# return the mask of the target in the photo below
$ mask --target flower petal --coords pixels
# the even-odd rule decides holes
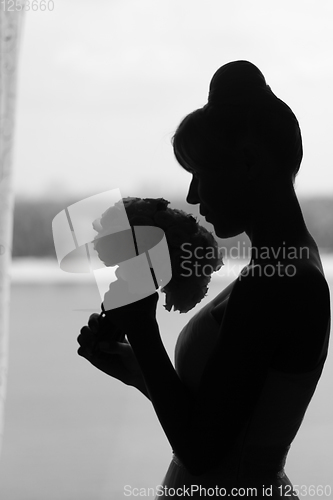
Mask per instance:
[[[166,294],[166,303],[164,307],[169,311],[173,308],[183,313],[189,311],[206,296],[212,273],[220,269],[223,264],[222,254],[212,233],[198,223],[197,219],[182,210],[168,208],[169,201],[162,198],[144,198],[128,197],[122,199],[103,213],[101,218],[93,222],[93,227],[98,233],[94,241],[95,247],[98,251],[99,256],[107,265],[111,265],[110,255],[111,251],[107,246],[108,238],[102,238],[118,227],[121,229],[121,223],[124,219],[123,209],[125,208],[129,223],[133,226],[143,225],[160,227],[165,233],[170,255],[172,271],[172,280],[160,290]],[[189,258],[180,246],[184,243],[190,243],[191,255]],[[186,259],[186,274],[182,265]]]

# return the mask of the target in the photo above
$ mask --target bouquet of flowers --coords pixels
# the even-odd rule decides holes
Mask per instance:
[[[113,266],[117,264],[112,257],[112,253],[108,247],[108,238],[102,236],[107,236],[110,232],[110,227],[115,228],[121,226],[120,222],[125,210],[130,226],[152,226],[159,227],[164,231],[170,255],[172,274],[172,279],[160,290],[167,295],[164,307],[169,311],[173,308],[181,313],[187,313],[206,296],[212,273],[220,269],[223,264],[221,252],[213,235],[198,223],[197,219],[181,210],[168,208],[169,201],[162,198],[147,198],[127,197],[118,202],[103,213],[101,217],[93,222],[93,227],[98,233],[94,240],[94,247],[99,257],[106,266]],[[116,273],[117,277],[122,278],[121,272]]]

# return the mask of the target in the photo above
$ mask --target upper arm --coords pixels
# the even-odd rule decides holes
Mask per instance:
[[[277,294],[273,281],[257,276],[248,276],[237,281],[230,296],[221,327],[219,339],[214,351],[205,368],[190,425],[194,438],[199,440],[198,445],[202,450],[203,464],[208,465],[210,460],[212,465],[219,461],[232,445],[251,415],[266,379],[268,367],[280,338],[280,323],[283,298]]]
[[[281,337],[281,326],[283,322],[284,310],[287,317],[285,296],[277,291],[273,281],[258,275],[253,276],[249,275],[240,279],[236,282],[229,299],[220,329],[218,342],[213,354],[205,369],[202,381],[205,389],[220,378],[227,373],[231,373],[235,375],[248,373],[256,374],[266,372],[278,342]]]

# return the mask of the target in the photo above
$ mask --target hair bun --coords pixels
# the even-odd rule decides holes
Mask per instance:
[[[211,80],[209,89],[208,104],[213,105],[218,104],[224,101],[230,101],[236,96],[238,100],[242,97],[246,98],[255,92],[271,92],[270,88],[266,83],[264,76],[258,68],[253,64],[247,61],[239,60],[241,61],[235,61],[225,64],[216,71]]]

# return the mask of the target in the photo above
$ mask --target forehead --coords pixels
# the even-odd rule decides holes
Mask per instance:
[[[236,160],[235,153],[229,149],[224,147],[220,147],[219,154],[215,154],[215,151],[211,151],[207,150],[205,158],[201,158],[202,161],[197,161],[193,158],[190,157],[187,151],[181,151],[181,155],[177,150],[176,155],[179,166],[191,174],[210,175],[217,175],[222,173],[231,163],[234,164]]]
[[[181,168],[192,174],[199,173],[203,173],[208,169],[199,164],[197,156],[199,156],[195,152],[195,148],[193,148],[193,144],[184,146],[182,142],[174,140],[173,144],[175,157],[176,157],[178,164]]]
[[[201,167],[197,165],[193,165],[185,164],[186,165],[182,165],[182,168],[192,175],[194,176],[207,177],[216,176],[221,172],[208,167]]]
[[[183,161],[181,165],[180,166],[185,170],[191,174],[193,175],[196,174],[205,174],[209,173],[209,168],[205,168],[196,164],[192,162],[190,163],[187,161]]]

